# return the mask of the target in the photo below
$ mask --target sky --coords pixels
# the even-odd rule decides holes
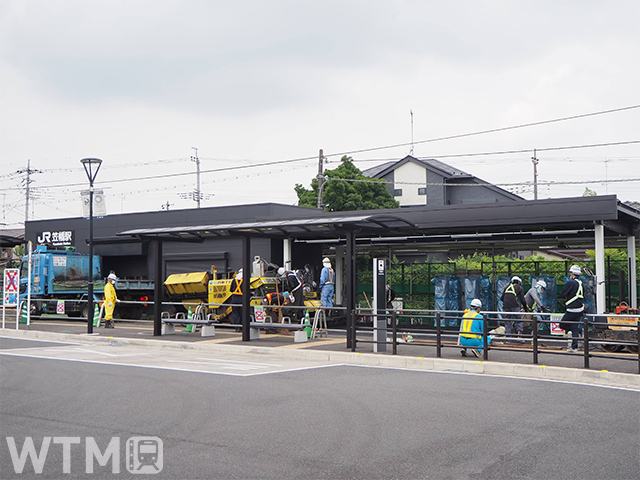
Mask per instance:
[[[103,160],[94,185],[104,192],[107,214],[194,208],[199,158],[201,207],[269,202],[296,205],[295,183],[308,187],[318,171],[318,152],[324,149],[324,169],[336,168],[346,153],[361,170],[408,155],[439,160],[533,200],[533,152],[536,148],[539,198],[580,197],[587,188],[599,194],[616,194],[621,201],[640,201],[640,32],[637,27],[640,7],[638,0],[321,0],[0,0],[0,188],[1,228],[20,228],[26,217],[26,169],[30,166],[29,220],[82,216],[81,192],[89,187],[80,159],[93,156]],[[618,144],[585,148],[560,148],[595,145]]]

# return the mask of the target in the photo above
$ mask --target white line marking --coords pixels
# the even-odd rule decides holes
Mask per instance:
[[[173,360],[169,360],[168,363],[193,364],[203,365],[207,365],[234,370],[246,371],[263,369],[267,368],[258,364],[254,365],[248,364],[243,364],[220,362],[203,362],[191,361]]]
[[[200,373],[218,375],[241,377],[248,377],[311,370],[323,368],[347,366],[347,367],[374,368],[392,370],[408,371],[418,373],[428,373],[481,376],[487,378],[546,382],[602,388],[635,392],[639,391],[634,388],[596,384],[563,380],[535,378],[529,377],[520,377],[508,375],[499,375],[479,373],[430,370],[422,369],[413,369],[406,367],[394,367],[352,364],[326,364],[304,367],[287,368],[278,370],[264,372],[246,373],[217,372],[204,370],[181,368],[153,365],[142,365],[127,363],[121,363],[106,361],[86,360],[14,353],[10,350],[0,351],[0,355],[51,360],[56,360],[95,364],[142,368],[185,372],[190,373]]]
[[[239,361],[223,359],[208,358],[204,357],[200,357],[196,360],[201,360],[213,362],[220,361],[218,362],[231,363],[257,365],[273,367],[280,367],[283,365],[277,364],[271,364],[254,362],[244,361]]]
[[[163,370],[184,372],[189,373],[197,373],[241,377],[247,377],[259,375],[273,374],[300,371],[326,367],[345,366],[340,364],[303,367],[276,370],[269,372],[245,373],[244,374],[219,371],[211,371],[196,369],[180,368],[156,365],[145,365],[126,363],[119,363],[111,361],[105,361],[65,358],[39,355],[14,354],[9,352],[4,352],[0,351],[0,355],[50,360],[66,361],[83,363],[129,367]]]
[[[145,353],[132,353],[118,354],[114,354],[81,348],[77,348],[73,351],[101,355],[118,358],[116,357],[135,356],[146,356],[149,354]]]

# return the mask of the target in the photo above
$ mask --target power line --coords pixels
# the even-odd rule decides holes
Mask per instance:
[[[631,106],[614,109],[583,114],[542,121],[534,122],[507,127],[503,127],[456,135],[442,137],[414,142],[420,144],[460,138],[511,130],[547,124],[599,115],[618,112],[633,109],[640,108],[640,104]],[[334,155],[349,155],[353,154],[386,149],[410,146],[412,143],[397,144],[350,151],[346,152],[333,154]]]
[[[417,141],[408,143],[395,144],[327,154],[324,157],[349,155],[360,153],[409,146],[413,144],[421,144],[468,137],[541,125],[618,112],[640,108],[640,104],[630,106],[582,114],[535,122],[472,132]],[[317,156],[309,156],[254,164],[240,165],[215,169],[204,170],[200,173],[212,173],[234,169],[241,169],[290,163],[309,160],[316,160]],[[191,175],[191,171],[182,173],[117,180],[118,182],[151,179],[158,179],[176,176]],[[620,142],[597,144],[590,146],[609,146],[640,143],[640,141],[630,141],[628,142]],[[492,153],[484,153],[480,154],[468,154],[435,156],[430,158],[449,158],[460,156],[487,155]],[[538,151],[578,148],[589,148],[589,145],[569,147],[555,147],[547,149],[537,148]],[[521,150],[516,150],[504,153],[516,153],[531,152],[533,148]],[[150,161],[136,164],[131,163],[125,166],[141,166],[150,164]],[[169,163],[180,161],[183,159],[169,159],[157,161]],[[500,151],[494,154],[502,154]]]
[[[390,185],[407,185],[430,186],[465,187],[480,187],[493,186],[504,187],[527,186],[534,186],[532,181],[506,183],[491,183],[480,180],[480,183],[454,183],[432,182],[418,182],[396,181],[388,181],[380,179],[348,179],[329,177],[327,181],[338,181],[358,183],[380,183]],[[623,179],[588,180],[576,181],[538,181],[538,185],[571,185],[590,184],[623,183],[640,182],[640,178],[627,178]]]
[[[312,160],[317,161],[317,157],[305,157],[296,159],[272,161],[259,164],[255,164],[225,167],[214,169],[202,170],[200,174],[211,173],[217,173],[226,171],[247,169],[250,168],[277,165],[298,161],[307,160]],[[635,140],[631,141],[625,141],[606,143],[591,144],[568,146],[536,148],[537,152],[590,148],[613,146],[632,144],[639,144],[640,140]],[[150,176],[140,177],[135,177],[113,180],[107,180],[99,183],[104,185],[107,184],[137,181],[162,179],[193,175],[193,172],[181,172]],[[532,149],[514,150],[490,152],[459,154],[432,156],[427,158],[446,158],[496,155],[533,152]],[[70,184],[48,185],[48,188],[74,187],[83,186],[84,183]],[[5,190],[15,190],[10,187]]]
[[[591,148],[609,146],[636,144],[640,144],[640,140],[635,140],[633,141],[627,141],[607,143],[567,146],[540,148],[535,148],[536,152],[547,151],[553,151],[573,149]],[[513,150],[490,152],[472,153],[458,154],[440,155],[428,156],[429,159],[446,158],[467,157],[476,156],[501,155],[506,154],[530,153],[535,149],[522,149],[520,150]]]

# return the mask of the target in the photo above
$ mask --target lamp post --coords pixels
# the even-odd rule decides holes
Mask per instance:
[[[93,318],[94,314],[93,297],[93,212],[93,192],[94,182],[103,160],[96,158],[85,158],[81,160],[90,183],[89,198],[89,268],[88,293],[87,334],[93,334]]]

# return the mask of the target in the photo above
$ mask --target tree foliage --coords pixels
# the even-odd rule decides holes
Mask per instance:
[[[333,170],[326,170],[322,190],[323,210],[328,211],[348,211],[378,209],[399,208],[399,204],[392,196],[385,184],[384,180],[367,177],[358,168],[353,165],[353,159],[347,155],[341,158],[341,164]],[[300,184],[296,184],[295,189],[298,199],[298,206],[316,207],[318,196],[318,181],[315,177],[311,183],[311,189],[307,189]]]

